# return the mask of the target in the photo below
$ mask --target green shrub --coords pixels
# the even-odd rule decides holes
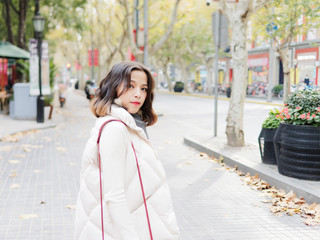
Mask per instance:
[[[280,123],[282,120],[279,116],[280,113],[278,109],[273,109],[275,110],[270,110],[268,117],[265,120],[262,125],[262,128],[271,129],[275,129],[279,127]]]
[[[276,95],[280,93],[283,89],[283,85],[282,84],[278,84],[280,85],[277,85],[273,87],[273,91]]]
[[[320,90],[301,90],[290,94],[285,102],[285,106],[282,111],[280,111],[279,117],[286,123],[296,125],[309,125],[313,126],[318,127],[320,126]]]

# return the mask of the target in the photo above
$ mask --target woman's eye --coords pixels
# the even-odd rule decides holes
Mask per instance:
[[[134,86],[132,85],[130,85],[129,88],[134,88]]]
[[[149,90],[146,88],[142,88],[142,90],[147,92]]]

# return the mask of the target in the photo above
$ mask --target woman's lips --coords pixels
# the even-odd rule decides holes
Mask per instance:
[[[140,105],[140,102],[130,102],[135,105]]]

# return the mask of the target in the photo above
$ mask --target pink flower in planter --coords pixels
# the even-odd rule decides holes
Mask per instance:
[[[306,118],[306,114],[304,114],[300,115],[301,120],[302,119],[305,119]]]
[[[317,116],[314,114],[312,114],[312,117],[315,118]]]
[[[301,107],[296,107],[297,110],[301,109],[299,108]]]
[[[291,117],[288,113],[286,116],[287,120],[288,119]]]

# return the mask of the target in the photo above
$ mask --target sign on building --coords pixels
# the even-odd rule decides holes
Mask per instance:
[[[30,89],[30,95],[32,95],[36,96],[40,94],[39,85],[39,60],[37,47],[38,43],[39,42],[35,39],[30,39],[29,42],[29,50],[30,54],[29,65]],[[44,41],[42,43],[42,52],[41,57],[42,55],[41,64],[41,74],[42,94],[44,95],[48,95],[51,93],[50,88],[50,76],[49,59],[49,55],[48,42]]]

